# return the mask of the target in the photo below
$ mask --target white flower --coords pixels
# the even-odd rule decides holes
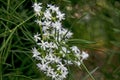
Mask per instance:
[[[62,79],[66,78],[66,76],[68,73],[68,71],[62,71],[62,75],[61,73],[60,78]],[[66,69],[67,69],[67,68],[66,67]]]
[[[80,54],[80,51],[77,46],[72,46],[71,48],[74,53],[79,54]]]
[[[40,40],[41,40],[40,36],[39,38],[40,34],[39,35],[38,33],[34,35],[34,38],[37,43],[39,39]]]
[[[48,63],[42,61],[41,65],[39,62],[37,65],[42,71],[46,71],[48,67]]]
[[[72,37],[73,33],[70,31],[64,28],[62,28],[59,30],[59,34],[63,39],[64,37],[66,41],[67,40]]]
[[[51,77],[54,71],[54,69],[49,66],[48,68],[47,66],[47,73],[46,71],[47,75],[47,76]]]
[[[58,21],[54,23],[52,23],[52,27],[56,29],[56,30],[60,30],[62,26],[61,24],[62,23]]]
[[[59,57],[55,57],[55,60],[53,60],[57,63],[61,63],[61,59]]]
[[[70,52],[69,49],[68,51],[66,47],[62,47],[62,49],[61,53],[70,53]]]
[[[72,61],[68,60],[64,60],[64,61],[66,65],[69,64],[69,65],[73,64]]]
[[[53,79],[57,80],[55,78],[59,75],[55,72],[52,72],[52,77],[51,75],[52,79]]]
[[[51,21],[45,20],[43,23],[44,26],[49,27],[51,26]]]
[[[44,17],[48,20],[51,20],[52,14],[51,16],[50,10],[47,9],[44,13]]]
[[[43,3],[33,3],[35,4],[31,7],[33,7],[36,14],[36,15],[40,16],[40,12],[42,8],[41,5]]]
[[[56,43],[52,42],[50,42],[49,45],[50,48],[53,48],[58,49],[58,45],[57,47]]]
[[[57,11],[57,16],[56,16],[59,20],[60,21],[66,19],[64,18],[65,14],[60,12],[61,11]]]
[[[57,12],[59,11],[59,7],[55,7],[54,5],[48,4],[47,7],[49,7],[49,10],[52,10],[52,13]]]
[[[74,61],[76,65],[77,64],[79,66],[80,66],[82,61],[81,62],[79,61]]]
[[[45,58],[46,60],[52,63],[60,63],[61,61],[61,59],[60,58],[55,56],[56,55],[49,53],[51,54],[46,55]]]
[[[57,65],[58,66],[57,70],[60,70],[61,74],[60,77],[62,78],[66,78],[67,73],[68,75],[68,70],[62,63]]]
[[[37,19],[37,20],[34,21],[40,26],[44,24],[43,23],[42,21]]]
[[[81,55],[81,56],[83,60],[88,58],[90,56],[85,52],[83,51]]]
[[[33,57],[35,57],[41,54],[40,53],[35,47],[33,48],[32,49]]]
[[[44,27],[43,25],[42,30],[45,34],[47,32],[48,34],[48,31],[49,27],[45,26]]]
[[[44,72],[43,73],[52,78],[52,80],[63,80],[67,77],[68,71],[66,65],[70,65],[74,63],[79,66],[80,66],[82,61],[88,57],[89,57],[89,55],[83,51],[83,52],[80,53],[80,51],[77,46],[68,47],[70,46],[66,43],[68,39],[72,37],[73,33],[67,29],[63,28],[62,25],[61,21],[65,19],[65,14],[60,11],[59,8],[54,5],[48,4],[44,11],[41,11],[42,7],[41,8],[41,3],[34,3],[33,7],[34,9],[35,14],[39,17],[36,18],[38,18],[35,22],[37,23],[42,30],[41,34],[38,33],[34,35],[34,38],[37,44],[38,48],[36,50],[35,46],[34,48],[32,48],[33,57],[38,61],[37,65],[40,70]],[[42,38],[40,37],[41,35],[42,37]],[[41,51],[38,51],[39,50]],[[67,54],[68,53],[70,54]]]
[[[49,43],[48,42],[44,42],[42,39],[41,43],[37,43],[39,46],[40,44],[40,46],[43,50],[47,50],[45,49],[49,47]]]
[[[66,35],[65,37],[69,39],[70,38],[72,38],[70,37],[74,34],[73,33],[69,31]]]
[[[67,53],[67,48],[66,47],[62,47],[63,53]]]
[[[49,54],[44,58],[47,60],[51,62],[54,62],[55,58],[55,55],[51,54]]]

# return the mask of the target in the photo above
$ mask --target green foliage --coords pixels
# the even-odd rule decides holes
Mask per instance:
[[[69,28],[74,34],[74,36],[75,40],[71,39],[70,44],[75,44],[79,46],[83,49],[89,52],[90,56],[90,57],[86,62],[87,68],[92,71],[94,76],[96,80],[118,80],[120,77],[120,50],[120,36],[119,38],[120,30],[120,1],[118,0],[37,0],[39,3],[39,1],[43,3],[43,4],[50,3],[55,4],[60,7],[61,10],[66,13],[66,20],[63,22],[65,27]],[[0,80],[38,80],[42,77],[39,76],[44,76],[36,67],[36,63],[33,61],[32,56],[31,50],[35,43],[33,39],[34,32],[38,32],[39,28],[34,23],[34,21],[32,5],[34,2],[34,0],[0,0]],[[75,74],[70,74],[71,78],[69,80],[73,79],[73,75],[75,76]],[[82,76],[81,78],[81,79],[88,80]],[[100,67],[97,69],[96,71],[96,67]],[[101,73],[98,76],[97,73]],[[99,56],[99,53],[103,53],[101,54]],[[83,76],[85,74],[87,73],[83,73]],[[71,73],[75,73],[74,71]],[[40,79],[45,80],[45,76],[44,79]],[[100,78],[98,77],[103,76]]]

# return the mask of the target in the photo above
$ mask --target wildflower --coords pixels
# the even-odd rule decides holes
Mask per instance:
[[[38,33],[34,35],[34,38],[36,42],[39,42],[37,41],[42,39],[39,37],[41,35]]]
[[[34,35],[34,39],[36,42],[37,46],[40,46],[37,48],[41,51],[39,51],[35,48],[32,49],[33,57],[38,61],[37,65],[40,70],[44,72],[43,73],[47,75],[47,76],[52,78],[52,80],[63,80],[67,77],[68,73],[69,73],[67,68],[66,65],[71,65],[75,63],[76,65],[80,66],[81,62],[89,56],[88,54],[84,52],[80,53],[80,51],[77,46],[68,47],[70,46],[66,43],[68,39],[72,37],[73,33],[67,29],[63,28],[62,25],[61,21],[65,19],[65,14],[60,11],[59,8],[54,5],[48,4],[46,9],[43,11],[41,11],[42,7],[41,6],[42,3],[34,3],[33,7],[36,14],[36,15],[40,16],[35,22],[41,27],[41,34],[38,33]],[[42,36],[42,38],[39,37]],[[40,15],[41,12],[41,16]]]
[[[51,26],[51,21],[47,21],[49,20],[43,22],[43,24],[44,26],[49,27]]]
[[[50,42],[49,45],[50,48],[53,48],[58,49],[58,45],[57,47],[56,43],[52,42]]]
[[[32,50],[33,56],[34,57],[38,56],[39,54],[40,56],[40,52],[34,47]]]
[[[52,72],[52,77],[51,75],[52,79],[54,79],[58,76],[57,72]]]
[[[49,10],[52,10],[52,13],[57,12],[59,11],[59,7],[55,7],[54,5],[48,4],[47,6]]]
[[[51,16],[50,10],[47,9],[44,13],[44,17],[48,20],[51,20],[52,14]]]
[[[74,61],[76,65],[77,64],[79,67],[81,64],[81,62],[79,61]]]
[[[62,79],[66,78],[67,73],[68,75],[68,70],[63,64],[59,64],[56,66],[58,66],[57,70],[60,70],[61,74],[60,76]]]
[[[70,37],[74,34],[73,33],[69,31],[66,35],[65,37],[69,39],[70,38],[72,38]]]
[[[52,23],[52,27],[56,29],[56,30],[60,30],[62,26],[60,22],[58,21],[54,23]]]
[[[41,65],[39,62],[37,65],[41,70],[46,71],[48,66],[48,63],[47,63],[43,61],[42,61]]]
[[[66,19],[64,18],[65,14],[60,12],[61,11],[57,11],[57,16],[56,16],[59,20],[60,21]]]
[[[54,71],[54,69],[49,66],[48,68],[47,66],[47,73],[46,71],[47,76],[51,77],[53,75]]]
[[[54,61],[56,56],[52,54],[48,54],[45,58],[47,58],[45,59],[49,61],[52,62]]]
[[[42,21],[37,19],[38,20],[35,20],[36,23],[41,26],[43,23]]]
[[[62,47],[62,49],[61,53],[70,53],[70,52],[69,49],[68,51],[66,47]]]
[[[80,50],[77,48],[79,47],[73,46],[71,48],[74,53],[79,54],[80,54]]]
[[[44,42],[42,39],[41,43],[37,43],[39,46],[40,44],[40,46],[43,50],[47,50],[45,49],[49,47],[49,43],[48,42]]]
[[[83,51],[81,55],[81,56],[83,60],[88,58],[90,56],[85,52]]]
[[[42,10],[41,4],[43,3],[33,3],[35,4],[31,7],[33,7],[36,14],[36,15],[40,16],[41,8]]]

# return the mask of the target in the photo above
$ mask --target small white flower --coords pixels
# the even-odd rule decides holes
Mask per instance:
[[[66,78],[66,76],[68,73],[68,71],[62,71],[62,75],[61,73],[60,78],[62,79]],[[67,68],[66,67],[66,69],[67,69]]]
[[[69,64],[69,65],[73,64],[72,61],[68,60],[64,60],[65,64]]]
[[[46,21],[46,19],[43,23],[44,26],[49,27],[51,26],[51,21]]]
[[[39,38],[40,34],[39,35],[38,33],[34,35],[34,38],[37,43],[39,39],[40,40],[41,40],[40,36]]]
[[[57,47],[56,43],[52,42],[50,42],[49,45],[50,48],[53,48],[58,49],[58,45]]]
[[[62,47],[63,53],[67,53],[67,48],[66,47]]]
[[[81,56],[83,60],[88,58],[90,56],[85,52],[83,51],[81,55]]]
[[[42,6],[41,8],[42,3],[33,3],[35,4],[31,7],[33,7],[36,14],[36,15],[40,16],[40,12],[42,8]]]
[[[35,57],[41,54],[40,53],[35,47],[33,48],[32,49],[33,57]]]
[[[62,64],[58,64],[60,65],[56,65],[58,66],[57,70],[60,70],[61,73],[60,78],[66,78],[67,73],[68,75],[68,69]]]
[[[37,43],[39,46],[40,44],[40,46],[43,50],[47,50],[45,49],[49,47],[49,43],[48,42],[44,42],[42,39],[41,43]]]
[[[77,46],[72,46],[71,48],[74,53],[79,54],[80,54],[80,51]]]
[[[49,66],[47,69],[47,73],[46,71],[47,75],[47,76],[51,77],[54,71],[54,69]]]
[[[44,24],[43,23],[42,21],[37,19],[37,20],[34,21],[40,26]]]
[[[79,61],[74,61],[76,65],[77,64],[79,67],[81,64],[81,62]]]
[[[67,68],[61,63],[56,66],[58,67],[57,70],[67,71]]]
[[[55,57],[55,62],[57,63],[61,63],[61,59],[59,57]]]
[[[47,6],[49,10],[52,10],[52,13],[57,12],[59,11],[59,7],[55,7],[54,5],[48,4]]]
[[[48,66],[48,64],[47,63],[42,61],[41,65],[39,62],[37,65],[42,71],[46,71]]]
[[[57,16],[56,16],[59,20],[60,21],[66,19],[64,18],[65,14],[60,12],[61,11],[57,11]]]
[[[45,26],[44,27],[43,25],[42,30],[45,34],[46,32],[49,33],[48,31],[49,27]]]
[[[68,51],[66,47],[62,47],[62,52],[60,53],[70,53],[70,52],[69,49]]]
[[[55,78],[59,75],[55,72],[52,72],[52,77],[51,75],[52,79],[53,79],[57,80]]]
[[[51,16],[50,10],[47,9],[44,13],[44,17],[48,20],[51,20],[52,14]]]
[[[69,31],[66,35],[66,36],[68,39],[72,37],[71,36],[73,35],[73,33]]]
[[[48,54],[45,58],[47,60],[51,62],[54,62],[55,58],[56,57],[52,54]]]
[[[58,21],[54,23],[52,23],[52,27],[56,29],[56,30],[60,30],[62,26],[61,24],[62,23]]]

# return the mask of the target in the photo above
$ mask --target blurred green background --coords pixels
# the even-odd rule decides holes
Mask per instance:
[[[74,33],[73,37],[76,39],[81,39],[79,40],[81,41],[72,43],[73,44],[79,46],[79,48],[89,53],[89,58],[85,61],[84,61],[88,69],[92,74],[96,80],[119,80],[120,78],[120,25],[120,0],[37,0],[38,2],[42,2],[44,6],[45,5],[49,3],[50,4],[54,4],[60,7],[60,10],[66,14],[66,20],[63,21],[63,25]],[[31,18],[30,17],[34,12],[32,6],[34,2],[34,0],[0,0],[0,80],[45,80],[41,78],[41,76],[45,76],[37,69],[35,61],[32,59],[32,55],[31,50],[35,45],[35,43],[33,39],[33,35],[37,32],[39,32],[39,27],[34,23],[35,17]],[[72,76],[66,80],[92,80],[86,75],[88,75],[84,70],[80,70],[76,68],[71,66],[71,72]]]

